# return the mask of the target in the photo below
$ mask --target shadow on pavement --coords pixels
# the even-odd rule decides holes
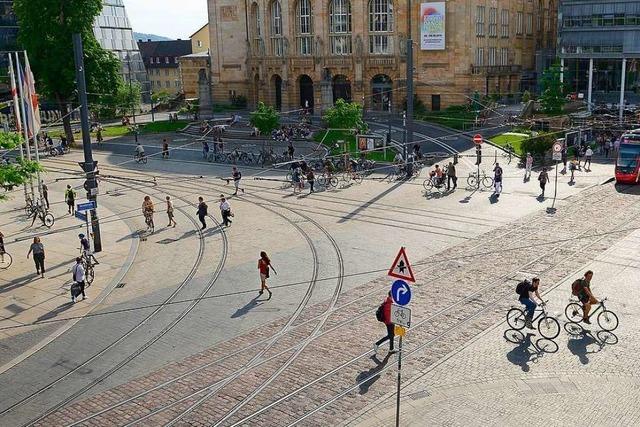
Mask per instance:
[[[399,187],[403,185],[407,181],[400,181],[395,184],[379,194],[372,198],[368,201],[363,203],[353,211],[347,214],[338,220],[337,223],[342,223],[346,222],[368,208],[371,205],[377,202],[381,199],[395,190]]]
[[[363,395],[367,393],[369,389],[380,377],[380,372],[386,365],[391,357],[391,353],[388,353],[382,360],[378,359],[378,355],[373,355],[370,359],[377,365],[369,369],[361,372],[357,375],[356,380],[357,383],[364,381],[359,387],[359,394]]]
[[[259,296],[256,296],[251,300],[244,306],[238,309],[237,310],[236,312],[231,315],[231,318],[238,318],[243,316],[247,314],[253,309],[259,306],[263,302],[266,300],[261,300],[260,301]]]
[[[74,306],[74,303],[70,301],[67,302],[62,304],[55,309],[49,312],[44,314],[36,319],[35,323],[36,323],[52,319]]]
[[[560,348],[555,341],[544,338],[540,338],[533,343],[532,338],[535,334],[527,332],[526,337],[522,331],[513,329],[509,329],[504,332],[504,338],[509,342],[517,345],[515,348],[508,352],[506,356],[509,362],[521,368],[523,372],[528,372],[530,369],[529,363],[534,362],[545,354],[556,353]]]
[[[589,331],[583,330],[582,336],[572,338],[568,340],[567,346],[571,353],[577,356],[582,364],[585,365],[589,363],[589,359],[587,355],[590,353],[594,353],[594,351],[588,351],[587,348],[590,345],[599,342],[591,334]]]

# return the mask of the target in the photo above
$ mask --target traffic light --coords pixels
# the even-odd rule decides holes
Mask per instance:
[[[476,165],[480,165],[481,164],[482,154],[481,147],[482,146],[478,145],[476,147],[476,155],[477,159],[476,161]]]

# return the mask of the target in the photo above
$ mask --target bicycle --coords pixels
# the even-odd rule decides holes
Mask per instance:
[[[479,176],[477,172],[471,172],[467,178],[467,183],[469,187],[474,188],[479,188],[479,183],[482,183],[483,187],[489,189],[493,187],[494,181],[492,177],[486,175],[486,174],[483,170]]]
[[[349,185],[352,180],[357,184],[361,184],[363,181],[363,177],[361,173],[355,172],[346,171],[342,173],[341,180],[346,184],[344,185]]]
[[[587,319],[589,319],[595,315],[599,310],[601,310],[596,319],[599,326],[605,331],[610,332],[616,329],[619,323],[617,315],[613,312],[606,309],[605,302],[608,298],[605,297],[598,302],[598,306],[593,310],[591,312]],[[582,304],[571,297],[569,304],[565,307],[565,314],[570,323],[578,324],[584,320]]]
[[[216,152],[218,153],[209,152],[208,156],[207,157],[207,161],[210,162],[222,163],[226,161],[226,155],[223,153]]]
[[[4,270],[8,269],[11,266],[12,262],[12,257],[8,252],[4,252],[1,259],[0,260],[0,269],[4,269]]]
[[[552,340],[558,336],[560,332],[560,326],[558,320],[547,314],[546,306],[547,300],[538,305],[540,309],[540,313],[531,320],[532,324],[539,319],[537,326],[539,333],[546,339]],[[514,307],[507,312],[507,322],[510,327],[515,330],[522,330],[526,325],[526,316],[524,310],[520,308]]]
[[[40,219],[43,225],[48,228],[52,227],[55,221],[55,217],[51,213],[46,211],[42,206],[37,205],[31,206],[31,210],[28,215],[26,219],[33,218],[32,225],[34,224],[36,219]]]
[[[435,176],[427,178],[423,183],[423,186],[428,193],[431,193],[434,189],[439,192],[445,192],[446,190],[445,180],[445,176],[439,177],[441,178]]]
[[[329,188],[336,188],[338,185],[338,180],[336,176],[332,175],[327,175],[326,173],[322,173],[319,177],[318,175],[317,180],[318,184],[328,189]]]
[[[142,153],[143,154],[137,153],[133,156],[135,162],[139,164],[141,163],[146,164],[147,162],[147,156]]]

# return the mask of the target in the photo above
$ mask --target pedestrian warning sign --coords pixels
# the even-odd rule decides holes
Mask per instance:
[[[391,267],[388,272],[388,276],[394,277],[412,282],[415,282],[415,278],[411,267],[406,254],[405,248],[401,247]]]

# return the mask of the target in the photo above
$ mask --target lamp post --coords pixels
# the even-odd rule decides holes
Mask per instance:
[[[129,95],[131,99],[131,106],[133,122],[135,143],[139,142],[138,141],[138,136],[136,119],[135,106],[135,102],[132,95],[133,92],[132,87],[132,81],[131,62],[131,58],[128,54],[126,57],[128,65],[127,70],[128,68],[128,74],[129,88],[130,92]]]

